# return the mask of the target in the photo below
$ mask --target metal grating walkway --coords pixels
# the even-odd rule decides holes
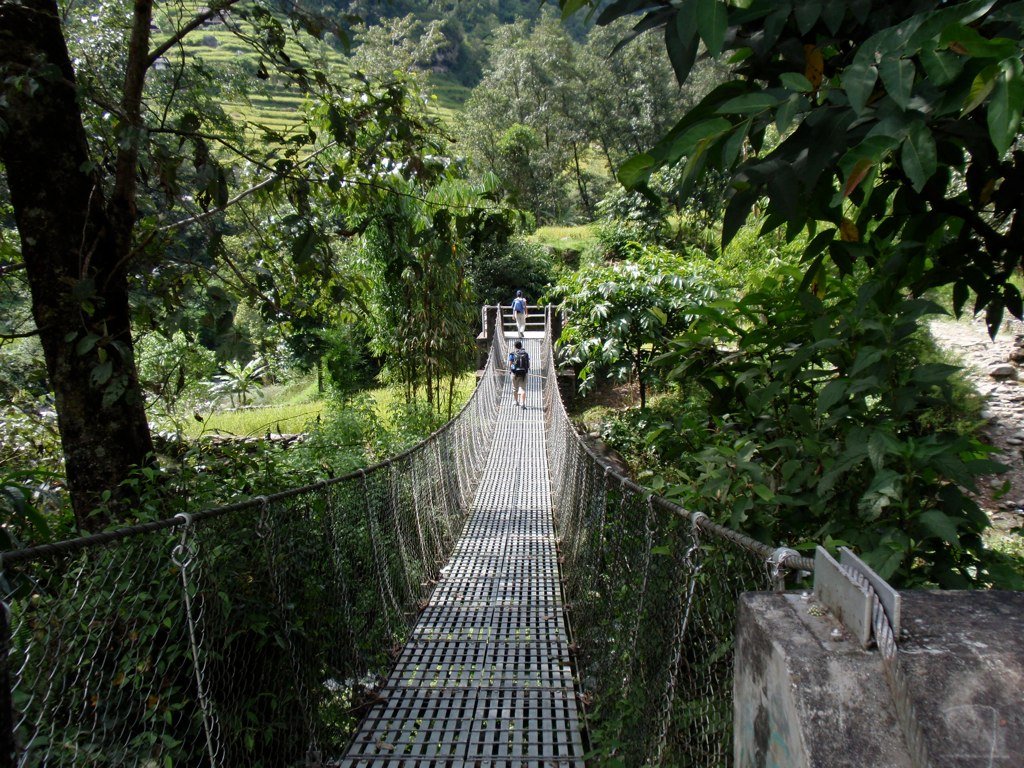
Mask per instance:
[[[469,522],[381,695],[385,700],[362,723],[340,766],[383,768],[583,768],[583,749],[564,621],[546,463],[541,379],[531,375],[527,389],[527,411],[514,406],[511,386],[505,386],[497,428]],[[525,345],[536,371],[541,367],[543,334],[528,333]]]

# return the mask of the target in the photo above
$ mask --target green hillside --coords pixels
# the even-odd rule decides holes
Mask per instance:
[[[271,73],[262,80],[257,77],[260,66],[259,54],[240,37],[252,33],[252,26],[247,21],[227,15],[225,19],[215,18],[187,36],[173,58],[169,56],[157,64],[158,68],[171,66],[178,56],[200,61],[213,71],[223,90],[228,112],[242,119],[278,132],[286,132],[300,124],[298,117],[308,100],[296,84],[288,82],[286,77]],[[341,79],[350,69],[349,60],[344,52],[302,33],[299,43],[290,36],[284,50],[292,60],[301,64],[313,63]],[[462,107],[471,90],[452,73],[429,73],[428,82],[438,114],[444,118],[449,118]],[[182,23],[180,15],[165,15],[157,18],[153,38],[156,45]]]

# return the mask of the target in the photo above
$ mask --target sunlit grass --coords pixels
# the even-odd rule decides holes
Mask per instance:
[[[568,249],[581,250],[597,242],[593,224],[574,226],[542,226],[527,238],[531,241],[546,246],[558,249]]]
[[[269,434],[296,434],[304,432],[329,415],[330,409],[343,406],[330,399],[316,399],[315,384],[306,378],[289,384],[263,391],[259,406],[236,409],[227,409],[204,414],[202,421],[190,420],[182,426],[186,436],[221,435],[240,437],[257,437]],[[396,418],[401,418],[401,407],[405,401],[404,387],[399,386],[386,386],[368,390],[377,417],[383,425],[392,425]],[[452,413],[457,413],[473,391],[476,382],[474,373],[466,373],[456,381],[456,391]]]

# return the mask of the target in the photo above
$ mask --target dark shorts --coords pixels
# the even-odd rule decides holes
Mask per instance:
[[[517,392],[521,388],[525,389],[527,380],[527,376],[524,372],[523,374],[513,374],[512,378],[514,391]]]

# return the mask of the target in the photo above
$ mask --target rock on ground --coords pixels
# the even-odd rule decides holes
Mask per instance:
[[[998,451],[991,457],[1011,467],[1007,473],[979,480],[979,493],[974,496],[990,516],[996,528],[1006,531],[1024,523],[1024,383],[1019,382],[1021,350],[1024,346],[1024,324],[1014,320],[1006,321],[994,340],[989,337],[983,318],[955,320],[943,318],[931,320],[930,331],[938,346],[962,360],[968,378],[985,400],[983,438]],[[1010,489],[1005,493],[999,493],[1006,482]]]

